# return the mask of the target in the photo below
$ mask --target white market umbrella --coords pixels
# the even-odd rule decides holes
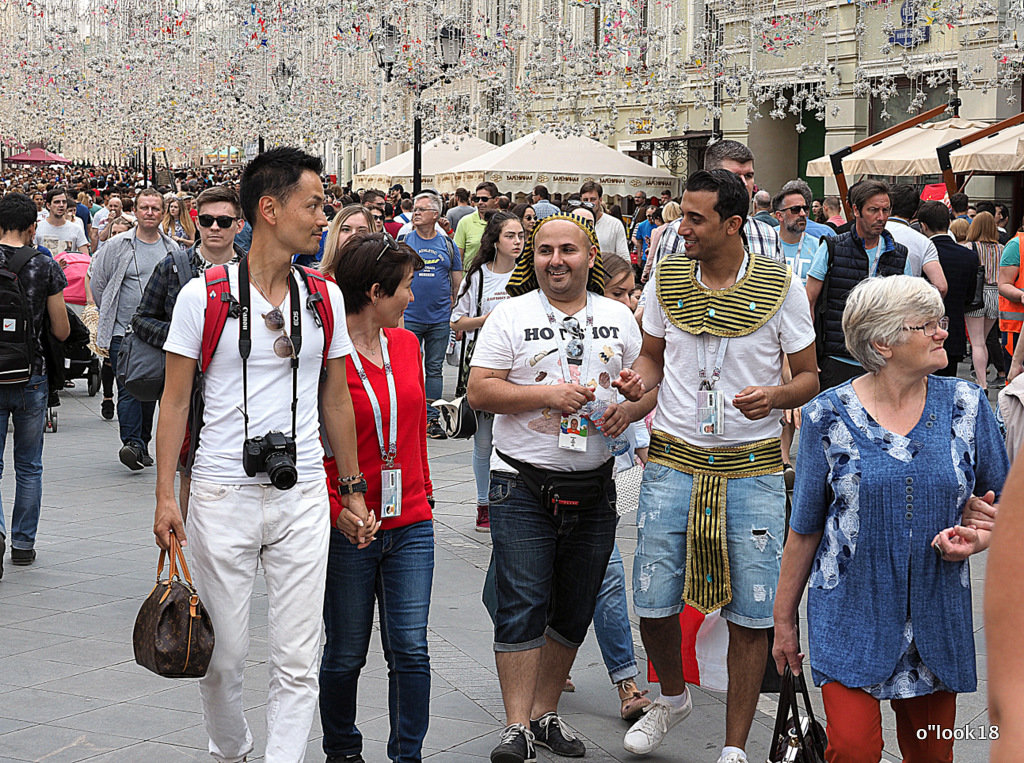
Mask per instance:
[[[435,181],[435,175],[470,159],[485,153],[495,148],[493,144],[472,135],[456,138],[437,137],[423,144],[422,151],[421,184],[425,187],[430,187]],[[353,178],[353,187],[387,189],[398,182],[411,191],[413,168],[413,150],[411,149],[356,174]]]
[[[452,191],[459,186],[471,189],[481,182],[493,181],[501,192],[529,192],[537,184],[545,185],[551,193],[577,193],[584,182],[594,180],[601,184],[606,195],[631,195],[638,189],[654,195],[667,188],[675,195],[678,181],[669,171],[646,164],[593,139],[577,136],[561,138],[551,133],[534,132],[470,160],[434,177],[438,191]]]

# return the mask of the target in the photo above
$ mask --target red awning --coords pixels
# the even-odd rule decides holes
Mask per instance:
[[[70,160],[60,155],[41,148],[34,148],[29,151],[7,157],[7,161],[11,163],[34,164],[71,164]]]

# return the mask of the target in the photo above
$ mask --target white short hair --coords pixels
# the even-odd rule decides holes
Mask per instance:
[[[944,315],[944,306],[939,292],[923,278],[903,275],[875,277],[863,280],[849,293],[842,317],[842,327],[847,349],[867,372],[876,373],[885,366],[886,360],[874,345],[875,341],[892,347],[907,341],[904,328],[909,320],[934,320]]]
[[[436,212],[440,215],[442,211],[442,203],[440,197],[434,193],[427,190],[416,195],[413,201],[426,200],[433,206]]]

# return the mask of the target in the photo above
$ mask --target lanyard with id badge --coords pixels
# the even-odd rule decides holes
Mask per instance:
[[[587,291],[585,326],[581,331],[577,320],[572,315],[564,319],[561,326],[557,323],[552,306],[543,291],[537,291],[556,340],[563,379],[568,385],[573,383],[569,368],[570,360],[580,367],[579,384],[586,384],[591,356],[594,318],[593,295]],[[579,412],[568,415],[561,415],[558,444],[560,449],[582,452],[586,452],[589,429],[589,420]],[[562,332],[570,333],[571,337],[567,343]]]
[[[388,343],[383,331],[380,331],[380,340],[384,371],[387,381],[389,400],[389,414],[388,441],[385,446],[381,408],[378,399],[370,382],[357,352],[353,351],[351,357],[372,409],[379,448],[383,465],[381,469],[381,519],[399,517],[401,513],[402,485],[402,474],[400,465],[395,463],[397,451],[397,397],[395,383],[388,350]]]
[[[703,334],[698,337],[697,347],[700,384],[697,394],[696,434],[703,436],[724,435],[724,395],[722,391],[716,390],[715,386],[721,375],[722,367],[729,340],[727,337],[722,337],[719,344],[714,368],[708,377],[706,362],[706,352],[707,334]]]

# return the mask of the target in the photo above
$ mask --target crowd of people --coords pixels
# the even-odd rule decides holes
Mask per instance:
[[[816,198],[798,177],[772,193],[755,185],[754,156],[741,142],[713,142],[680,196],[627,198],[630,225],[595,180],[562,197],[539,185],[518,202],[489,181],[449,194],[347,189],[324,182],[322,161],[295,148],[269,149],[236,173],[183,172],[161,188],[111,168],[15,172],[0,203],[0,274],[13,273],[14,292],[0,280],[0,401],[3,435],[12,419],[17,487],[9,535],[12,565],[32,565],[40,509],[44,420],[60,389],[52,349],[81,335],[103,360],[102,416],[119,421],[118,461],[133,471],[156,468],[155,540],[189,547],[198,590],[217,632],[213,659],[199,685],[210,753],[219,761],[240,762],[256,750],[242,695],[256,563],[264,569],[268,595],[270,687],[264,755],[271,761],[300,761],[318,709],[327,761],[363,762],[357,696],[377,608],[388,675],[389,759],[418,762],[430,719],[429,608],[434,569],[433,487],[427,441],[448,437],[442,411],[445,357],[459,366],[455,391],[475,412],[472,456],[477,530],[490,536],[493,557],[481,595],[494,626],[493,650],[506,716],[491,763],[530,763],[537,745],[571,758],[587,750],[558,712],[577,651],[592,624],[626,725],[622,745],[637,756],[652,753],[693,708],[683,669],[682,609],[719,614],[728,626],[728,690],[719,763],[742,763],[767,661],[802,672],[798,606],[807,590],[808,648],[826,709],[829,761],[878,761],[883,753],[879,701],[892,702],[901,752],[906,760],[952,760],[952,737],[915,733],[930,723],[953,729],[957,695],[978,688],[968,558],[988,547],[1016,441],[988,398],[991,365],[994,391],[1021,373],[1024,284],[1020,248],[1006,206],[954,194],[946,203],[921,200],[917,186],[866,179],[850,187],[846,208],[837,197]],[[630,593],[616,539],[619,516],[616,477],[642,470]],[[159,404],[134,388],[123,348],[136,340],[165,352],[165,379]],[[629,601],[660,684],[657,698],[639,686]],[[8,533],[0,511],[0,578]]]

